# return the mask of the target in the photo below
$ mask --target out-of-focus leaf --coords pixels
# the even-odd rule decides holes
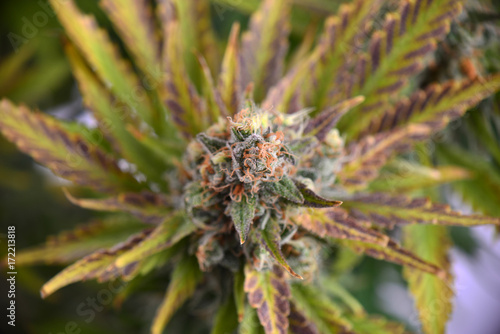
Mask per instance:
[[[465,111],[478,103],[487,96],[500,89],[500,75],[493,75],[480,80],[449,81],[442,84],[436,84],[430,85],[425,91],[417,91],[408,99],[405,98],[400,101],[392,108],[387,108],[384,114],[372,120],[371,123],[364,133],[373,133],[395,128],[408,122],[428,124],[438,131],[435,124],[442,128],[451,121],[463,115]]]
[[[307,319],[317,327],[319,333],[351,333],[350,330],[351,326],[347,321],[343,319],[340,308],[331,301],[328,296],[323,293],[316,288],[310,285],[308,286],[300,284],[292,284],[291,288],[293,303],[304,316]]]
[[[343,115],[351,109],[358,105],[364,101],[364,97],[359,96],[341,102],[325,110],[318,115],[310,121],[307,125],[306,129],[304,130],[306,134],[316,136],[320,141],[324,141],[331,130],[335,127],[337,123]]]
[[[240,55],[240,51],[238,42],[240,27],[238,23],[235,23],[232,28],[231,32],[224,56],[218,82],[218,89],[225,104],[230,114],[234,114],[238,112],[240,107],[243,93],[242,89]]]
[[[42,297],[44,298],[61,288],[72,283],[95,278],[99,279],[109,265],[119,256],[143,240],[151,233],[151,229],[149,229],[134,235],[127,240],[109,249],[102,249],[83,258],[72,265],[66,268],[50,280],[42,287],[41,292]]]
[[[255,85],[255,95],[256,101],[262,100],[266,91],[278,81],[284,69],[284,59],[288,49],[289,19],[290,5],[289,0],[263,0],[259,10],[252,15],[249,32],[243,33],[241,54],[242,56],[242,73],[243,87],[246,87],[252,81]]]
[[[133,248],[117,257],[113,264],[114,267],[119,271],[127,267],[131,266],[145,258],[173,246],[183,238],[190,234],[195,230],[195,226],[191,221],[187,219],[184,213],[180,212],[175,214],[170,217],[166,218],[164,222],[156,227],[144,240],[136,244]]]
[[[171,278],[170,283],[167,289],[164,299],[160,305],[154,318],[151,330],[151,334],[161,334],[174,313],[187,299],[191,297],[195,290],[198,283],[202,276],[196,258],[185,255],[176,266]]]
[[[91,109],[98,120],[101,131],[114,137],[113,145],[116,146],[126,159],[137,165],[140,170],[151,180],[158,183],[162,184],[162,175],[168,166],[165,162],[158,158],[156,154],[145,145],[141,145],[127,129],[127,123],[132,121],[130,111],[125,110],[120,106],[113,102],[109,94],[85,63],[83,59],[72,45],[68,43],[66,47],[66,51],[72,65],[74,74],[78,82],[80,90],[86,105]]]
[[[56,236],[48,239],[44,245],[28,248],[17,252],[16,257],[16,264],[24,266],[41,263],[56,264],[64,264],[80,258],[89,254],[101,248],[107,248],[125,239],[132,234],[144,229],[144,225],[141,223],[122,216],[116,216],[112,217],[99,219],[80,226],[71,231],[63,232]]]
[[[271,218],[267,222],[264,230],[260,231],[260,235],[261,243],[268,253],[287,271],[294,277],[302,279],[302,277],[293,271],[293,270],[287,262],[282,253],[280,244],[281,240],[281,233],[279,223],[275,219]]]
[[[138,193],[122,193],[114,197],[99,199],[90,199],[76,198],[67,190],[65,190],[66,197],[74,204],[84,208],[98,211],[125,212],[131,214],[146,223],[157,224],[164,221],[165,217],[168,216],[171,211],[169,208],[169,202],[165,196],[147,191],[145,191]]]
[[[385,112],[389,104],[389,99],[399,93],[407,84],[410,77],[421,70],[423,58],[434,50],[438,41],[449,32],[450,19],[455,18],[461,11],[461,1],[451,0],[439,0],[431,2],[411,1],[401,1],[398,11],[386,15],[383,27],[372,35],[366,54],[360,53],[354,65],[355,70],[353,75],[342,85],[338,86],[347,97],[351,96],[362,95],[366,97],[365,103],[348,114],[340,123],[340,128],[346,131],[348,138],[355,138],[369,125],[372,120],[377,118]]]
[[[290,297],[290,289],[284,275],[284,271],[280,267],[275,265],[272,269],[260,271],[260,272],[247,266],[245,270],[245,283],[244,288],[247,293],[249,303],[257,312],[260,322],[265,330],[266,334],[285,334],[289,326],[288,316],[290,311],[289,299]]]
[[[23,106],[16,106],[7,100],[1,100],[0,105],[0,131],[11,141],[15,143],[21,151],[31,155],[34,159],[50,168],[55,174],[84,186],[88,186],[100,191],[109,192],[116,190],[137,190],[144,187],[137,182],[133,176],[121,171],[118,166],[118,162],[93,143],[87,140],[81,134],[69,132],[64,125],[46,114],[32,112]]]
[[[308,212],[294,218],[293,221],[308,230],[323,238],[327,237],[339,239],[347,239],[379,244],[382,246],[387,245],[390,240],[389,237],[377,231],[363,225],[348,215],[347,211],[341,208],[333,208],[326,210],[308,210]]]
[[[117,49],[111,42],[106,32],[98,27],[97,23],[93,17],[82,14],[75,5],[73,1],[67,1],[63,4],[55,0],[51,0],[51,4],[70,38],[81,51],[86,59],[102,80],[107,88],[111,91],[121,100],[136,110],[143,120],[153,128],[159,130],[164,123],[164,115],[157,115],[144,89],[133,72],[130,66],[119,54]]]
[[[184,137],[188,138],[197,134],[205,128],[208,121],[208,116],[201,99],[198,95],[186,72],[182,55],[182,37],[178,21],[173,21],[165,28],[165,33],[167,37],[164,47],[163,56],[163,66],[165,73],[165,84],[162,98],[169,111],[174,121],[183,133]]]
[[[157,40],[154,33],[154,28],[151,10],[146,0],[127,0],[123,1],[111,0],[103,0],[100,3],[114,24],[127,47],[134,56],[134,58],[144,73],[148,73],[154,65],[158,63],[159,59],[159,51]]]
[[[500,206],[497,204],[500,203],[500,170],[486,161],[480,156],[451,145],[439,145],[437,151],[439,159],[443,160],[447,163],[458,165],[468,169],[472,173],[473,177],[469,180],[465,180],[454,183],[454,188],[463,196],[464,200],[470,203],[474,209],[488,215],[500,217]]]
[[[312,86],[310,90],[312,96],[307,97],[307,105],[316,107],[317,112],[327,109],[329,105],[333,104],[333,97],[329,96],[332,86],[337,85],[342,80],[341,76],[342,72],[346,70],[346,64],[352,61],[353,54],[351,52],[360,51],[360,43],[367,34],[366,25],[369,21],[373,19],[380,8],[382,1],[370,1],[356,0],[349,4],[343,4],[339,9],[337,15],[331,16],[326,20],[324,30],[317,45],[312,54],[309,61],[309,69],[303,71],[308,75],[313,74],[307,80],[307,84]]]
[[[215,317],[213,326],[210,333],[213,334],[230,334],[234,332],[237,328],[239,323],[233,296],[231,295],[222,305],[219,309]]]
[[[245,242],[255,215],[256,198],[257,197],[253,196],[248,198],[242,198],[240,202],[232,201],[230,205],[230,213],[234,226],[240,237],[240,243],[242,244]]]
[[[238,331],[239,334],[263,334],[265,333],[264,329],[260,323],[258,317],[257,312],[251,306],[247,305],[244,313],[244,317],[239,326]]]
[[[290,327],[290,333],[311,334],[319,334],[317,327],[313,321],[307,319],[304,314],[295,307],[295,304],[291,303],[289,308],[291,308],[289,317]]]
[[[238,316],[238,321],[241,323],[244,317],[245,309],[245,296],[244,285],[245,277],[243,265],[239,270],[239,271],[235,273],[234,277],[233,296],[234,294],[235,305]]]
[[[421,322],[423,327],[424,333],[433,334],[444,334],[446,326],[452,310],[452,304],[453,292],[450,286],[452,281],[443,281],[432,275],[409,268],[404,268],[404,275],[409,285],[410,290],[415,299]],[[426,260],[437,264],[442,268],[448,271],[450,270],[450,265],[447,254],[451,244],[447,234],[446,228],[442,226],[416,226],[404,226],[404,244],[408,249]],[[451,279],[451,274],[447,275]]]
[[[381,172],[379,176],[374,181],[369,184],[370,191],[396,193],[409,192],[423,188],[436,186],[441,184],[470,178],[472,174],[465,169],[454,166],[439,166],[432,168],[401,160],[388,164]]]
[[[345,315],[346,320],[352,325],[352,329],[354,333],[359,334],[385,334],[389,333],[394,334],[403,334],[408,333],[403,325],[395,322],[390,321],[382,317],[378,316],[361,316]]]
[[[185,53],[186,64],[192,77],[195,82],[194,76],[198,68],[196,60],[193,54],[194,49],[200,53],[207,62],[208,66],[213,73],[217,73],[219,64],[217,44],[211,22],[210,4],[210,0],[171,0],[176,4],[178,18],[181,25],[183,49]]]
[[[432,134],[432,129],[426,125],[421,125],[411,124],[403,128],[381,133],[374,136],[369,136],[362,139],[356,143],[352,143],[347,149],[347,153],[348,159],[337,176],[342,184],[350,190],[364,188],[366,184],[377,177],[381,168],[396,154],[409,150],[415,142],[428,138]]]
[[[449,205],[434,203],[425,198],[418,198],[412,199],[403,195],[395,196],[379,193],[374,194],[358,195],[343,204],[348,208],[359,211],[366,215],[367,219],[378,222],[382,225],[388,225],[387,222],[394,224],[412,224],[421,223],[447,225],[468,226],[491,224],[500,226],[500,218],[495,218],[478,215],[461,215],[460,213],[452,211]]]
[[[439,279],[446,280],[448,277],[447,271],[441,268],[436,265],[422,259],[416,255],[398,245],[395,241],[391,240],[385,247],[377,244],[370,244],[358,241],[350,240],[341,240],[339,243],[361,254],[362,253],[381,260],[392,262],[397,264],[426,272],[437,276]]]

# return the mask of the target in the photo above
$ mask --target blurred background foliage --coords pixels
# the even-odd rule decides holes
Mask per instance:
[[[62,118],[85,119],[85,111],[63,50],[61,29],[54,15],[45,22],[34,17],[47,6],[46,0],[36,1],[1,1],[0,6],[0,96],[38,108]],[[105,286],[92,282],[70,286],[65,293],[45,301],[40,298],[39,289],[44,282],[61,270],[61,266],[18,267],[16,298],[18,333],[66,333],[68,324],[74,321],[83,333],[147,333],[154,310],[162,296],[161,291],[165,285],[161,270],[140,286],[129,286],[113,299],[113,304],[95,312],[95,320],[88,323],[77,312],[78,306],[96,296]],[[425,195],[446,198],[457,206],[470,205],[475,211],[500,217],[500,93],[483,102],[436,137],[413,153],[415,159],[431,167],[450,164],[462,167],[471,177],[443,187],[432,187]],[[42,243],[47,237],[72,228],[92,217],[99,218],[98,214],[78,208],[67,201],[58,185],[62,182],[45,169],[35,164],[31,158],[18,152],[13,146],[0,137],[0,234],[4,245],[7,226],[16,225],[16,246],[18,250]],[[454,78],[479,76],[500,71],[500,2],[492,0],[469,0],[459,23],[453,24],[450,35],[440,45],[428,68],[414,83],[422,88],[432,83]],[[365,307],[369,313],[387,313],[376,290],[384,283],[405,284],[398,266],[368,258],[361,259],[348,253],[338,253],[336,262],[331,264],[333,272],[343,272],[349,267],[355,268],[351,273],[338,278]],[[335,12],[342,1],[310,0],[294,0],[295,6],[293,13],[292,48],[308,50],[317,34],[325,17]],[[259,0],[212,0],[213,23],[220,37],[226,38],[233,22],[237,20],[245,27],[250,13],[258,7]],[[453,240],[463,251],[473,257],[478,244],[467,228],[452,228],[451,233]],[[112,32],[111,26],[98,5],[98,1],[82,1],[77,1],[82,10],[93,13],[101,25]],[[179,311],[166,332],[175,333],[176,323],[184,322],[186,315]],[[411,171],[406,168],[396,168],[385,172],[400,173],[403,178]],[[0,332],[16,333],[1,320]],[[122,304],[124,294],[138,292]],[[0,255],[5,255],[6,247],[1,247]],[[388,9],[394,1],[387,1]],[[197,324],[192,324],[194,333]]]

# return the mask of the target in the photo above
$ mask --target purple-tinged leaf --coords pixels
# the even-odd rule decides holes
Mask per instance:
[[[260,322],[264,328],[266,334],[286,334],[289,326],[288,316],[290,312],[290,306],[289,302],[290,294],[290,289],[283,270],[279,266],[275,265],[272,269],[266,270],[258,271],[248,266],[245,269],[245,281],[244,288],[247,293],[249,303],[257,312]]]

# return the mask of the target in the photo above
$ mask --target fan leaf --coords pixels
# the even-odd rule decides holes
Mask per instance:
[[[191,221],[186,218],[184,212],[179,212],[165,219],[163,223],[159,225],[142,241],[126,252],[122,254],[113,262],[112,267],[117,270],[121,270],[154,254],[171,247],[190,234],[194,232],[195,226]]]
[[[153,334],[161,334],[174,313],[186,300],[192,296],[195,291],[196,287],[202,276],[196,258],[185,255],[176,266],[172,276],[164,298],[157,311],[152,325],[151,332]]]
[[[374,33],[369,44],[367,54],[361,55],[356,62],[354,74],[349,78],[347,83],[339,87],[345,90],[345,97],[360,95],[366,96],[365,103],[348,114],[340,123],[341,129],[346,130],[349,139],[355,138],[368,126],[371,120],[380,117],[385,111],[392,97],[402,91],[407,85],[408,79],[422,69],[422,62],[426,55],[434,50],[438,41],[448,33],[451,19],[455,18],[461,11],[461,1],[453,0],[421,1],[412,1],[408,0],[401,2],[399,9],[394,13],[387,14],[382,29]]]
[[[164,125],[164,116],[156,113],[145,90],[133,72],[129,64],[120,56],[117,47],[112,44],[108,35],[105,31],[99,28],[96,21],[93,17],[82,14],[78,9],[73,1],[67,1],[63,4],[55,0],[51,0],[51,4],[66,32],[74,43],[81,51],[86,59],[99,76],[109,90],[122,101],[132,108],[135,109],[142,119],[153,128],[161,132],[161,126]]]
[[[96,278],[102,281],[101,276],[105,273],[106,269],[116,258],[142,241],[151,233],[152,229],[148,229],[132,236],[127,240],[109,249],[102,249],[83,258],[72,265],[66,268],[42,286],[41,293],[43,299],[61,288],[75,282]]]
[[[102,199],[88,199],[76,198],[70,194],[68,190],[65,189],[66,197],[74,204],[84,208],[99,211],[122,212],[128,213],[136,217],[145,223],[156,224],[163,222],[165,218],[171,211],[169,208],[171,206],[168,200],[162,195],[146,191],[138,193],[122,193],[116,196]]]
[[[122,216],[116,216],[107,218],[94,220],[84,225],[78,226],[74,230],[62,232],[58,236],[49,237],[43,245],[25,249],[16,253],[16,264],[25,266],[42,263],[53,264],[65,264],[78,259],[102,248],[110,247],[131,235],[144,229],[144,225],[141,223]]]
[[[371,181],[377,177],[381,168],[395,155],[411,149],[415,142],[429,138],[432,133],[432,129],[429,126],[420,124],[411,124],[403,128],[396,129],[373,136],[366,137],[355,143],[352,143],[347,149],[347,153],[348,159],[338,175],[339,180],[344,186],[350,190],[354,190],[365,187]]]
[[[116,160],[95,144],[96,139],[92,138],[88,140],[78,133],[70,130],[70,126],[66,125],[47,115],[37,112],[32,112],[24,106],[16,106],[7,100],[1,100],[0,105],[0,130],[6,138],[15,143],[20,150],[32,156],[35,160],[51,169],[55,174],[81,185],[90,187],[102,192],[111,192],[121,190],[133,191],[142,189],[143,185],[139,184],[133,176],[121,171]]]
[[[277,82],[283,71],[284,61],[288,47],[288,35],[290,30],[289,19],[290,5],[288,0],[264,0],[261,5],[258,11],[253,14],[251,18],[249,31],[243,34],[241,54],[242,56],[242,73],[243,87],[246,87],[251,81],[255,86],[255,97],[257,101],[262,100],[266,91]]]
[[[222,63],[217,86],[223,100],[230,114],[232,115],[238,112],[242,102],[242,98],[243,94],[241,72],[240,55],[240,51],[238,42],[240,27],[238,23],[234,23],[232,28]]]
[[[439,127],[434,126],[434,131],[439,130],[451,121],[463,115],[466,110],[474,106],[486,97],[500,89],[500,75],[494,75],[480,79],[457,81],[451,81],[441,84],[432,84],[424,90],[420,90],[414,93],[408,98],[404,98],[378,118],[374,118],[363,133],[374,133],[395,128],[409,122],[433,125],[437,124]]]
[[[379,193],[376,194],[358,195],[343,204],[349,209],[353,208],[360,211],[374,221],[389,221],[395,224],[414,224],[421,223],[460,226],[471,226],[491,224],[500,226],[500,218],[495,218],[478,215],[461,215],[460,213],[452,211],[448,205],[433,203],[427,199],[423,198],[418,198],[412,199],[403,195],[395,196]]]
[[[159,51],[157,40],[155,36],[152,13],[147,0],[119,0],[104,0],[99,3],[106,12],[117,29],[120,36],[144,73],[148,73],[151,69],[153,65],[159,63]]]
[[[260,322],[264,328],[266,334],[286,334],[289,326],[288,316],[290,311],[289,299],[290,297],[290,289],[284,275],[284,271],[279,267],[275,265],[271,270],[258,271],[247,266],[245,270],[245,283],[244,288],[247,293],[249,303],[257,312]]]
[[[443,334],[445,333],[446,324],[451,314],[452,308],[452,301],[454,294],[450,286],[453,282],[451,280],[452,275],[448,272],[449,282],[445,282],[429,274],[409,268],[404,268],[404,275],[409,285],[409,289],[414,297],[416,302],[416,306],[418,310],[424,333]],[[447,254],[451,244],[446,228],[442,226],[416,226],[404,226],[404,243],[407,248],[424,259],[437,264],[442,268],[448,271],[450,270],[450,265]]]

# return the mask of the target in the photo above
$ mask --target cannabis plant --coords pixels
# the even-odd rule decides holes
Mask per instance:
[[[500,86],[500,75],[433,84],[420,91],[412,78],[424,69],[438,42],[448,34],[450,23],[461,13],[461,0],[396,0],[382,9],[382,1],[358,0],[340,7],[337,14],[326,17],[319,37],[312,32],[301,44],[289,48],[291,2],[287,0],[264,0],[250,19],[247,31],[240,35],[240,24],[234,24],[224,50],[211,27],[210,2],[198,0],[158,0],[153,7],[146,1],[102,0],[101,4],[122,40],[118,48],[92,17],[81,13],[72,1],[50,1],[69,38],[64,43],[86,105],[96,118],[96,127],[64,122],[3,100],[0,106],[2,133],[32,157],[75,185],[64,190],[70,201],[84,208],[116,213],[48,241],[46,245],[18,254],[18,263],[63,263],[79,259],[45,284],[40,292],[44,298],[70,283],[94,278],[101,282],[118,279],[128,283],[121,297],[139,280],[164,266],[171,273],[166,292],[153,320],[152,333],[161,333],[175,312],[192,296],[189,306],[199,309],[199,321],[212,325],[212,333],[374,333],[404,333],[404,326],[368,314],[337,282],[339,268],[351,269],[352,251],[402,265],[426,333],[443,333],[451,309],[452,277],[446,254],[450,243],[445,226],[500,225],[499,219],[476,215],[464,216],[443,205],[421,197],[410,197],[402,192],[468,177],[460,168],[449,166],[436,170],[411,162],[405,177],[393,178],[386,168],[401,166],[408,155],[392,160],[442,129]],[[396,228],[402,230],[404,246],[389,232]],[[428,309],[437,299],[440,309]]]

